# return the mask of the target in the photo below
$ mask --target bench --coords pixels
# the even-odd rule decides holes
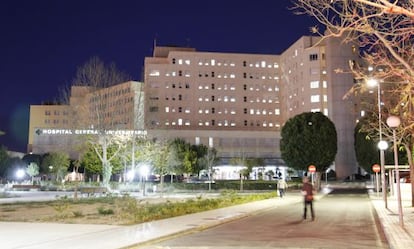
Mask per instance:
[[[79,190],[81,194],[81,195],[86,194],[87,194],[88,198],[90,196],[94,196],[96,194],[103,195],[101,194],[106,194],[108,191],[106,187],[81,187]]]

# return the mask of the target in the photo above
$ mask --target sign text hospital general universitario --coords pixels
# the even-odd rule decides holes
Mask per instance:
[[[103,131],[91,129],[73,129],[75,130],[69,129],[37,129],[35,134],[42,135],[91,135],[95,135],[102,134],[102,131],[103,132],[108,135],[122,135],[126,136],[131,135],[139,135],[144,136],[148,133],[144,130],[105,130]]]

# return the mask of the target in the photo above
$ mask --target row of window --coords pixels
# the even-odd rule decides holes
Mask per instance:
[[[280,79],[278,75],[279,74],[275,74],[253,73],[248,73],[244,72],[243,74],[243,78],[246,79],[268,80],[274,80],[278,81]],[[199,72],[198,75],[199,78],[203,77],[208,78],[208,77],[222,79],[235,79],[237,74],[233,73],[217,73],[213,71],[211,72]],[[166,77],[180,77],[185,76],[183,77],[190,78],[191,76],[191,72],[189,71],[185,71],[179,70],[178,72],[174,71],[164,73]],[[160,70],[154,69],[150,71],[149,76],[156,77],[162,76]]]
[[[207,120],[198,120],[197,125],[201,127],[204,126],[209,126],[230,127],[236,127],[238,123],[234,120],[216,120],[212,119],[212,120],[205,121]],[[245,120],[244,119],[243,124],[245,127],[249,126],[262,127],[266,127],[271,128],[275,127],[280,128],[280,124],[274,123],[275,122],[261,121]],[[179,119],[175,121],[171,121],[167,120],[164,123],[165,126],[188,126],[192,125],[190,120]],[[154,125],[159,125],[159,123],[154,121],[151,123]]]
[[[201,59],[197,62],[199,66],[226,66],[235,67],[236,63],[228,60],[208,59]],[[243,61],[243,67],[268,68],[279,68],[279,66],[277,62],[269,62],[262,60],[263,61],[251,62]],[[189,59],[182,59],[172,58],[172,64],[185,65],[191,65],[191,60]]]
[[[65,119],[61,120],[57,119],[49,120],[51,119],[46,119],[45,118],[44,123],[48,125],[52,124],[56,125],[61,123],[62,124],[67,124],[69,123],[68,120]]]
[[[53,115],[58,116],[62,113],[62,115],[66,116],[67,115],[70,113],[67,111],[62,111],[62,112],[58,110],[50,111],[52,110],[45,110],[45,116],[49,116],[52,115],[52,111],[53,113]]]
[[[198,89],[199,90],[217,90],[222,91],[220,90],[228,91],[226,90],[235,91],[236,89],[236,84],[221,84],[211,83],[208,83],[204,84],[199,84]],[[261,91],[262,90],[270,92],[275,91],[279,91],[279,87],[276,85],[257,84],[248,86],[247,84],[243,84],[243,90],[257,91]],[[189,83],[166,83],[165,86],[166,89],[172,88],[173,89],[181,89],[186,88],[184,89],[189,89],[190,87]],[[312,85],[311,83],[311,88],[316,88],[314,82]],[[160,84],[154,84],[154,86],[158,85]],[[319,83],[319,80],[315,82]]]
[[[98,91],[92,94],[89,101],[90,101],[90,103],[102,101],[103,98],[104,100],[110,98],[117,97],[121,96],[125,94],[129,94],[131,91],[131,90],[128,86],[127,88],[123,88],[121,89],[115,90],[108,88],[105,89],[101,91]],[[101,92],[104,91],[106,92]]]
[[[277,108],[273,110],[274,109],[264,109],[244,108],[243,111],[244,114],[257,115],[280,115],[280,109]],[[210,108],[199,108],[198,110],[198,114],[226,114],[224,115],[230,114],[234,115],[237,114],[236,110],[232,108],[231,109],[223,108],[218,109],[218,110],[214,107]],[[191,111],[189,107],[184,107],[186,108],[180,107],[175,108],[173,107],[165,107],[165,113],[177,113],[175,112],[181,113],[183,112],[190,115]],[[158,111],[158,107],[152,107],[151,109],[150,107],[150,112],[156,112]]]

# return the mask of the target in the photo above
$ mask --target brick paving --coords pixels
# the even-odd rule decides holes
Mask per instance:
[[[401,227],[399,220],[398,205],[397,198],[393,197],[388,197],[387,204],[387,208],[385,207],[385,203],[382,198],[373,193],[370,193],[370,197],[373,205],[379,218],[385,234],[391,249],[401,249],[414,248],[414,209],[411,205],[411,201],[410,196],[403,196],[401,201],[402,205],[403,215],[403,223]]]

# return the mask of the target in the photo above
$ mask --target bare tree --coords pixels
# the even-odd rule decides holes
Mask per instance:
[[[344,42],[356,42],[359,46],[359,50],[364,63],[350,62],[350,69],[338,69],[338,72],[349,72],[354,74],[358,83],[351,89],[346,97],[362,94],[366,90],[365,83],[370,77],[374,77],[382,84],[386,84],[387,96],[383,119],[379,120],[374,118],[372,124],[364,128],[369,130],[384,122],[387,116],[393,115],[400,116],[401,124],[397,130],[398,139],[397,143],[405,148],[411,171],[411,179],[414,178],[413,156],[412,151],[414,144],[414,115],[413,111],[414,63],[414,0],[400,1],[378,0],[292,0],[294,5],[292,9],[298,14],[307,14],[316,18],[324,28],[320,29],[316,26],[311,28],[313,32],[325,38],[330,37],[344,37]],[[391,131],[386,124],[382,134],[386,136],[391,136]],[[414,181],[412,181],[412,204],[414,207]],[[372,71],[367,70],[367,66],[374,66]],[[374,107],[371,111],[375,113]]]
[[[86,132],[81,139],[91,145],[98,156],[102,163],[102,167],[103,185],[108,187],[112,171],[111,161],[125,145],[125,141],[131,138],[131,134],[120,133],[119,130],[133,130],[134,128],[130,119],[125,119],[125,113],[130,112],[134,105],[133,101],[135,92],[134,85],[128,85],[124,86],[120,84],[126,82],[131,78],[125,74],[119,71],[114,64],[106,65],[98,57],[93,57],[82,66],[78,68],[76,75],[72,83],[72,88],[69,101],[71,106],[72,126],[78,129],[83,129],[91,132]],[[108,149],[115,145],[115,152],[109,156]],[[77,96],[73,89],[80,92],[81,98],[74,101]]]

